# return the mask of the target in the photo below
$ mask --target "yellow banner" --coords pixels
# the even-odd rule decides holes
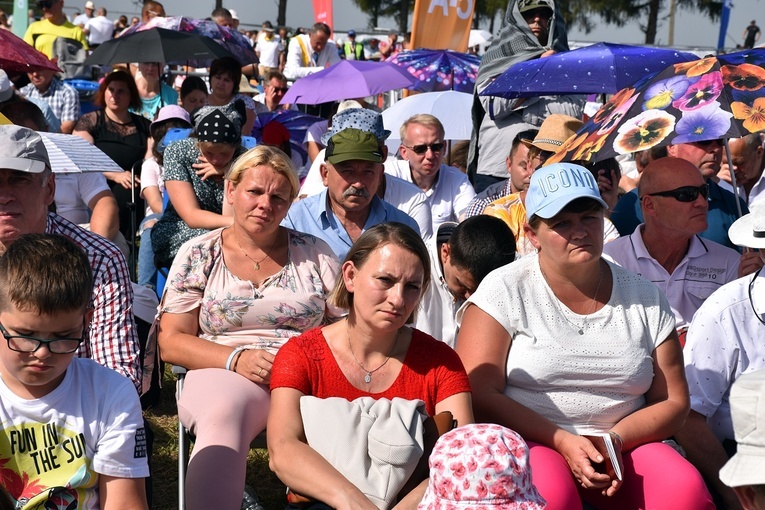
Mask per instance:
[[[475,0],[416,0],[413,18],[411,43],[413,48],[448,49],[463,52],[467,52],[469,35],[472,23]]]

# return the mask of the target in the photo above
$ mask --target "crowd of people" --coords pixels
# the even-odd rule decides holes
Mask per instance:
[[[761,273],[765,243],[765,137],[758,133],[730,141],[731,164],[723,163],[723,140],[671,144],[617,160],[548,162],[583,125],[583,97],[572,95],[509,100],[476,95],[511,64],[568,50],[565,29],[554,0],[510,0],[502,26],[481,62],[472,114],[474,129],[464,169],[453,167],[444,122],[431,114],[413,112],[395,134],[385,127],[380,109],[363,98],[346,98],[298,141],[276,120],[264,126],[261,144],[248,141],[258,115],[278,109],[291,82],[347,59],[370,58],[352,30],[338,46],[324,22],[288,39],[267,22],[253,39],[261,64],[248,66],[231,57],[214,60],[206,74],[170,82],[163,63],[130,64],[100,79],[92,110],[83,114],[78,94],[51,71],[11,77],[0,70],[0,390],[0,508],[151,508],[153,432],[140,412],[155,403],[162,361],[188,370],[177,404],[179,420],[195,437],[184,484],[187,509],[238,509],[254,492],[245,483],[248,451],[254,438],[266,430],[270,468],[289,489],[286,504],[295,509],[714,509],[765,510],[765,285]],[[84,15],[67,21],[60,0],[38,0],[44,19],[30,25],[28,41],[47,55],[64,31],[87,47],[100,44],[106,12],[87,1]],[[81,137],[111,158],[122,171],[91,174],[56,174],[42,132],[57,131]],[[210,19],[236,29],[237,13],[216,8]],[[160,2],[145,2],[142,19],[166,15]],[[393,33],[380,52],[383,59],[401,49]]]

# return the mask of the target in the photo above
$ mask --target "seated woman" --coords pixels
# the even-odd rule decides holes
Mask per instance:
[[[208,106],[198,109],[194,117],[194,132],[191,137],[171,143],[166,148],[163,156],[165,189],[169,202],[166,209],[151,231],[151,238],[157,267],[169,267],[180,246],[187,241],[210,230],[231,225],[232,216],[223,214],[224,176],[232,163],[245,150],[241,145],[241,126],[244,119],[244,110],[241,101],[221,108]]]
[[[516,429],[530,445],[534,482],[551,510],[582,509],[581,499],[597,509],[710,509],[715,508],[698,472],[671,447],[661,442],[675,433],[683,423],[689,410],[689,397],[683,371],[682,354],[674,327],[674,316],[664,295],[650,282],[602,259],[604,203],[592,174],[585,168],[571,163],[553,163],[533,173],[526,200],[528,219],[523,229],[538,252],[495,271],[485,279],[457,316],[461,324],[456,349],[469,372],[477,419]],[[624,466],[622,480],[599,466],[609,454],[598,450],[587,436],[595,434],[607,434]]]
[[[178,104],[178,93],[171,87],[161,80],[162,69],[164,68],[164,63],[152,62],[150,63],[141,63],[137,64],[137,69],[134,76],[141,100],[141,107],[131,111],[146,118],[151,121],[155,119],[160,109],[166,106]]]
[[[246,109],[246,118],[241,131],[248,137],[251,133],[258,113],[268,112],[268,108],[264,105],[243,94],[238,93],[242,75],[240,62],[232,57],[223,57],[215,60],[211,63],[209,75],[210,87],[210,94],[207,99],[208,104],[214,106],[223,106],[238,100],[244,101]]]
[[[240,509],[245,481],[246,461],[250,441],[265,428],[270,399],[268,386],[274,355],[287,339],[327,321],[326,299],[339,273],[339,262],[324,241],[279,226],[298,190],[297,174],[285,154],[270,147],[256,147],[242,156],[231,169],[226,186],[226,199],[233,211],[232,227],[215,230],[188,242],[181,249],[170,271],[159,315],[159,344],[163,360],[189,368],[178,405],[180,421],[197,436],[186,478],[187,509]]]
[[[353,400],[359,397],[419,399],[425,402],[428,414],[433,415],[445,410],[450,411],[461,426],[473,422],[469,384],[462,365],[455,352],[445,344],[417,330],[407,327],[430,280],[430,263],[427,250],[418,233],[401,223],[385,223],[369,228],[352,246],[342,266],[342,273],[329,301],[337,307],[350,309],[347,319],[306,333],[287,342],[276,356],[271,377],[272,396],[268,440],[271,468],[284,483],[296,492],[338,509],[355,508],[372,509],[376,508],[368,498],[305,442],[300,400],[305,394],[320,398],[337,397]],[[427,486],[426,480],[399,502],[397,508],[416,508]]]
[[[184,79],[180,89],[180,104],[189,114],[193,114],[196,109],[206,105],[209,93],[206,83],[199,76],[189,76]]]

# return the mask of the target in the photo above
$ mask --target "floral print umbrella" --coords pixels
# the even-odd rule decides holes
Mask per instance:
[[[721,56],[674,64],[652,77],[645,78],[615,94],[548,162],[584,160],[597,161],[658,146],[740,137],[765,129],[765,49],[753,49]]]
[[[386,61],[394,64],[404,69],[418,80],[411,89],[421,92],[445,91],[452,90],[462,92],[472,93],[475,85],[475,81],[480,63],[480,58],[474,55],[448,50],[433,50],[424,49],[408,50],[402,51]]]

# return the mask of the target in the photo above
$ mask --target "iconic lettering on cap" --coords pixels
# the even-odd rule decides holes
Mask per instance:
[[[595,180],[591,172],[585,168],[567,167],[561,167],[557,172],[549,174],[538,181],[542,194],[546,197],[557,192],[562,188],[589,188],[598,193],[599,191]]]

